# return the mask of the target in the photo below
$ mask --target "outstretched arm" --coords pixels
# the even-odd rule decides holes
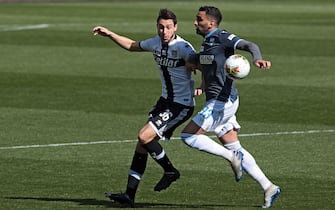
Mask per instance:
[[[99,35],[103,36],[108,37],[121,47],[129,51],[143,51],[141,47],[140,46],[139,42],[133,40],[127,37],[122,36],[115,33],[104,27],[100,26],[97,26],[93,28],[93,34],[95,35]]]
[[[236,49],[242,50],[250,52],[253,57],[253,61],[254,65],[258,67],[258,68],[269,69],[271,68],[271,62],[266,60],[263,60],[261,54],[259,47],[254,43],[244,40],[242,40],[237,44]]]

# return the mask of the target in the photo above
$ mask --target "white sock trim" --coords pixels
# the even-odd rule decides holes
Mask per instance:
[[[141,180],[142,176],[142,174],[139,174],[139,173],[135,171],[130,169],[128,172],[128,174],[138,180]]]

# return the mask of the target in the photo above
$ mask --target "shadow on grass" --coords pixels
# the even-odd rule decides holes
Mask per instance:
[[[85,198],[81,199],[71,198],[57,198],[35,197],[6,197],[6,199],[21,200],[35,200],[40,201],[61,202],[71,202],[78,203],[78,205],[82,205],[86,206],[90,205],[95,206],[102,206],[112,208],[122,208],[123,206],[118,203],[112,201],[106,200],[101,200]],[[234,205],[224,204],[226,205],[218,204],[206,204],[200,205],[186,204],[182,204],[160,203],[145,203],[141,202],[139,203],[135,203],[135,208],[164,208],[168,209],[175,208],[179,208],[200,209],[211,209],[215,208],[234,207],[246,207],[259,208],[259,206],[252,206]]]

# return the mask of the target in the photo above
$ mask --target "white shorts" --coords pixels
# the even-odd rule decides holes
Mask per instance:
[[[224,102],[216,100],[211,100],[207,101],[205,105],[201,111],[193,118],[193,121],[200,127],[208,132],[215,132],[216,136],[219,137],[223,136],[224,134],[233,129],[239,130],[241,128],[239,124],[236,119],[235,115],[238,109],[239,103],[238,97],[235,101],[228,100],[227,102]]]

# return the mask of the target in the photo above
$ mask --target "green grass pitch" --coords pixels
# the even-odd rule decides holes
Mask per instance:
[[[195,32],[193,24],[197,10],[203,4],[215,5],[222,10],[224,17],[221,26],[243,38],[256,42],[260,46],[264,58],[272,61],[273,68],[265,72],[252,67],[250,75],[246,79],[236,82],[240,93],[240,107],[237,118],[242,126],[240,141],[253,155],[268,177],[282,188],[282,194],[274,204],[273,209],[316,210],[334,209],[335,185],[334,149],[335,111],[334,35],[335,31],[335,2],[330,0],[310,0],[238,1],[94,1],[80,3],[0,3],[0,210],[29,210],[118,209],[118,205],[114,204],[104,197],[104,191],[124,191],[138,131],[145,122],[147,113],[160,94],[160,84],[158,74],[150,53],[130,53],[120,48],[106,38],[93,36],[91,32],[94,25],[102,25],[137,40],[145,39],[156,34],[155,22],[159,8],[166,7],[176,11],[179,21],[178,34],[190,41],[198,51],[202,40]],[[262,189],[246,174],[240,183],[236,183],[228,163],[222,159],[188,148],[178,139],[180,128],[174,134],[175,139],[162,144],[174,164],[181,171],[181,179],[171,185],[169,189],[158,193],[153,191],[153,187],[162,175],[162,169],[150,158],[136,198],[137,207],[141,209],[259,209],[263,201]],[[196,111],[200,109],[205,98],[198,97]],[[194,77],[199,84],[199,73]]]

